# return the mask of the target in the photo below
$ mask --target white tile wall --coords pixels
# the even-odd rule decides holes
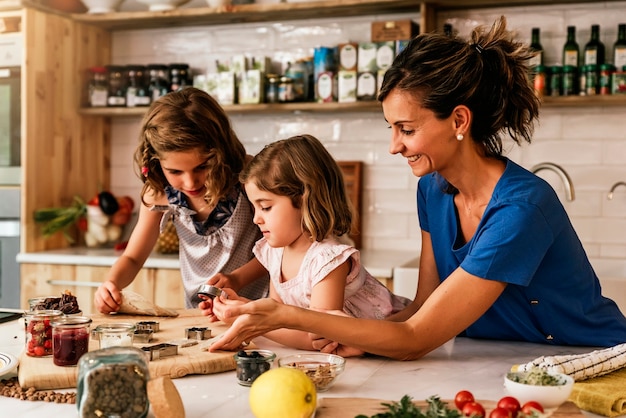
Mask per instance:
[[[572,178],[576,194],[575,202],[567,202],[559,178],[549,171],[539,172],[557,190],[589,255],[596,258],[626,258],[626,187],[617,189],[613,201],[607,201],[607,193],[614,182],[626,179],[626,107],[586,107],[582,108],[547,108],[542,110],[540,123],[537,127],[533,144],[520,147],[511,145],[508,155],[526,168],[543,161],[551,161],[564,167]],[[416,212],[415,194],[417,179],[413,177],[402,159],[388,153],[389,132],[382,115],[377,112],[325,114],[232,115],[233,126],[251,154],[258,152],[266,143],[300,133],[310,133],[321,139],[338,160],[361,160],[365,162],[363,216],[364,249],[420,250],[420,235]],[[257,54],[261,51],[272,57],[278,68],[294,57],[309,55],[315,46],[336,44],[347,41],[368,41],[371,20],[419,17],[414,12],[401,15],[256,24],[117,32],[114,36],[113,64],[189,62],[195,72],[205,71],[215,60],[242,53]],[[488,9],[439,13],[438,27],[449,21],[463,37],[477,24],[489,24],[501,14],[507,16],[510,28],[517,30],[521,39],[529,41],[531,27],[540,27],[547,65],[559,61],[567,25],[577,25],[577,41],[581,47],[587,42],[591,24],[601,24],[601,38],[610,57],[618,23],[626,23],[626,2],[595,2],[575,5]],[[132,155],[139,128],[139,118],[113,119],[113,148],[112,191],[138,196],[140,182],[132,174]]]

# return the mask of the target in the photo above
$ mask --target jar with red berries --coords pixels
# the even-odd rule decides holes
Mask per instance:
[[[34,310],[25,312],[24,316],[25,322],[25,351],[27,355],[35,357],[51,356],[53,352],[52,322],[64,316],[63,312],[59,310]]]
[[[65,316],[52,321],[53,353],[53,363],[58,366],[76,366],[81,356],[88,352],[90,332],[90,326],[92,321],[89,317],[81,316]]]

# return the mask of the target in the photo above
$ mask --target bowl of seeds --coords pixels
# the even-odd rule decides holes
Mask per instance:
[[[279,367],[286,367],[299,369],[305,372],[315,385],[317,391],[322,392],[327,391],[336,381],[340,374],[344,371],[345,365],[345,359],[340,356],[332,354],[316,353],[309,353],[307,354],[297,354],[285,356],[278,359],[278,363]]]

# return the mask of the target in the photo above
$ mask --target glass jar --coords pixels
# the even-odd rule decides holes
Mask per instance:
[[[596,95],[598,87],[598,66],[594,64],[590,64],[586,66],[586,80],[585,84],[586,90],[586,95]]]
[[[117,346],[132,346],[133,342],[134,332],[136,328],[134,324],[130,323],[108,323],[106,324],[101,324],[96,327],[93,333],[93,338],[99,340],[99,347],[102,349]]]
[[[236,375],[239,384],[243,386],[251,386],[254,381],[263,373],[270,369],[276,356],[274,352],[267,350],[242,350],[233,355],[236,362]]]
[[[615,71],[615,67],[611,64],[603,64],[600,66],[599,85],[599,95],[607,95],[611,94],[612,80],[613,74]]]
[[[577,93],[578,81],[576,74],[576,66],[568,65],[563,66],[562,85],[562,95],[565,96],[575,95]]]
[[[52,323],[53,353],[53,361],[56,366],[76,366],[81,356],[88,352],[89,345],[90,327],[92,321],[89,317],[81,316],[68,316],[55,319]]]
[[[113,347],[90,352],[81,357],[78,364],[77,394],[76,401],[80,417],[93,417],[97,416],[108,417],[146,417],[149,409],[147,390],[147,383],[149,379],[149,371],[145,355],[140,349],[132,347]]]
[[[168,66],[161,64],[149,64],[147,67],[149,78],[149,95],[152,101],[154,101],[168,93],[169,91]]]
[[[294,100],[293,79],[285,76],[281,76],[278,88],[278,101],[282,103],[293,102]]]
[[[534,88],[535,92],[539,98],[543,98],[546,94],[547,86],[547,70],[545,66],[541,65],[537,65],[534,70],[535,70],[533,81]]]
[[[64,316],[63,312],[56,310],[32,310],[24,313],[25,325],[25,351],[27,355],[34,357],[40,357],[49,356],[53,353],[52,322]]]
[[[107,69],[109,77],[108,80],[108,92],[107,105],[110,107],[117,107],[126,106],[126,95],[127,85],[126,72],[123,66],[109,65]]]
[[[562,74],[562,67],[557,65],[550,68],[550,96],[557,97],[562,95],[562,84],[563,86],[562,79],[563,81]]]
[[[266,78],[267,80],[266,86],[265,97],[267,103],[278,103],[279,76],[276,74],[267,74]]]
[[[148,82],[146,70],[146,67],[141,65],[129,65],[127,68],[127,73],[128,85],[126,95],[126,101],[127,107],[149,106],[151,102],[148,90]]]
[[[170,64],[169,69],[170,91],[178,91],[190,85],[189,78],[189,65],[177,63],[178,64]]]
[[[89,106],[94,107],[103,107],[107,106],[108,92],[108,75],[106,67],[90,67],[88,71],[87,101]]]

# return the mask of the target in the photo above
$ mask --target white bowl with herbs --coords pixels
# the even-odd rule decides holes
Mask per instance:
[[[536,401],[546,408],[557,407],[566,401],[569,397],[573,389],[574,379],[570,376],[566,374],[549,372],[541,369],[536,368],[528,371],[507,373],[504,378],[504,385],[507,392],[512,396],[518,399],[522,404],[529,401]]]

